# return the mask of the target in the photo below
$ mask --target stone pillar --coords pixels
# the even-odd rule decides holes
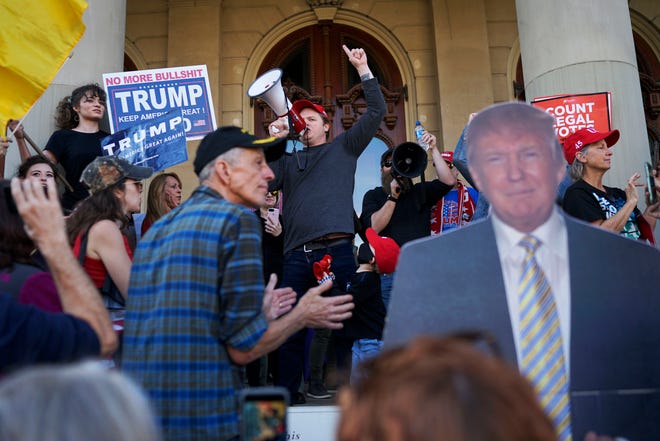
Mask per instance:
[[[642,162],[650,160],[644,113],[628,4],[626,0],[574,0],[567,2],[558,2],[543,0],[516,0],[516,4],[526,93],[527,99],[550,95],[601,92],[608,91],[612,93],[612,127],[621,130],[621,138],[613,149],[612,167],[604,177],[605,185],[623,188],[628,178],[635,172],[643,173]],[[644,208],[643,195],[640,190],[640,209]]]
[[[126,8],[126,0],[88,0],[89,5],[83,16],[86,29],[80,41],[72,51],[73,55],[63,66],[50,85],[33,107],[24,120],[25,130],[38,146],[43,148],[51,134],[55,129],[54,118],[56,106],[60,100],[78,86],[89,83],[97,83],[102,86],[102,73],[123,71],[123,66]],[[20,162],[17,150],[12,148],[8,153],[5,176],[13,176]],[[109,130],[107,118],[101,126]]]
[[[220,76],[221,38],[221,22],[222,0],[169,0],[167,66],[171,67],[206,64],[207,68],[216,118],[218,125],[223,125],[218,117],[221,104]],[[177,173],[182,180],[184,199],[188,197],[192,191],[199,183],[191,165],[195,157],[199,141],[192,141],[187,143],[189,161],[167,170]]]
[[[444,145],[444,150],[453,150],[465,124],[467,123],[469,114],[493,103],[493,91],[484,0],[432,0],[435,57],[437,64],[441,119],[442,123],[442,141],[438,140],[438,145]]]

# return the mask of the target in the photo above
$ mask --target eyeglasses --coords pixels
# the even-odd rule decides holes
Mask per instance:
[[[279,192],[278,190],[273,190],[275,191],[270,191],[266,194],[274,197],[277,197]]]
[[[392,161],[390,160],[385,160],[387,161],[383,161],[382,166],[383,167],[388,167],[386,168],[392,167]]]

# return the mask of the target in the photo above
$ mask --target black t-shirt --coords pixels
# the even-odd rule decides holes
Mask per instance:
[[[433,205],[453,188],[436,179],[430,182],[418,183],[413,186],[412,190],[399,196],[392,216],[387,226],[378,233],[382,236],[391,237],[401,246],[409,241],[430,235],[430,215]],[[371,216],[387,202],[387,195],[382,187],[376,187],[366,193],[363,199],[362,210],[360,220],[364,228],[371,227]]]
[[[591,222],[608,219],[617,213],[626,202],[627,198],[624,190],[605,186],[605,193],[597,188],[592,186],[583,180],[579,180],[568,187],[564,196],[563,205],[565,212],[572,216],[587,222]],[[639,209],[635,207],[620,234],[633,239],[639,239],[640,233],[636,219],[637,216],[641,216]]]
[[[348,293],[352,294],[355,307],[352,312],[352,316],[344,322],[344,329],[335,332],[343,337],[353,339],[375,339],[382,340],[382,336],[386,314],[386,310],[381,296],[380,277],[376,272],[366,272],[356,272],[351,276],[347,290]]]
[[[6,372],[10,369],[28,364],[54,362],[70,361],[87,356],[98,356],[100,351],[99,341],[95,333],[88,323],[70,315],[49,313],[30,306],[16,303],[8,294],[0,293],[0,372]]]
[[[87,187],[80,181],[81,175],[86,166],[90,163],[97,157],[103,155],[101,144],[101,140],[106,137],[108,133],[101,131],[93,133],[85,133],[72,130],[58,130],[53,133],[47,143],[45,149],[51,151],[66,172],[66,178],[73,188],[74,192],[66,190],[62,198],[62,204],[66,209],[71,210],[77,202],[84,199],[89,195]]]
[[[261,223],[262,231],[262,247],[263,261],[264,283],[268,283],[271,274],[273,273],[277,274],[278,280],[278,286],[280,286],[282,280],[283,266],[283,259],[284,231],[278,236],[273,236],[265,231],[265,224],[266,220],[260,216],[259,209],[255,213]],[[282,218],[280,215],[279,222],[282,223]]]

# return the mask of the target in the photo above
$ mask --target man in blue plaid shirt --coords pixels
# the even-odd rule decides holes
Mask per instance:
[[[341,328],[341,321],[351,317],[352,296],[322,297],[321,293],[331,288],[331,282],[309,290],[293,309],[296,296],[291,288],[274,289],[276,278],[274,274],[264,290],[261,251],[261,229],[257,218],[250,209],[264,204],[269,181],[275,176],[266,163],[284,154],[284,139],[259,139],[238,127],[223,127],[203,138],[193,165],[201,183],[188,200],[155,223],[138,245],[132,267],[124,333],[123,368],[149,392],[158,414],[167,440],[238,440],[238,392],[242,386],[241,366],[275,349],[292,334],[305,327]]]

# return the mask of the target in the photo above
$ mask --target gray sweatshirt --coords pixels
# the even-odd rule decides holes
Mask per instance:
[[[332,233],[345,233],[354,234],[353,203],[354,178],[358,157],[365,149],[375,134],[386,111],[385,102],[376,78],[362,82],[368,109],[353,126],[328,143],[301,150],[294,154],[287,153],[278,160],[269,164],[275,173],[275,179],[270,184],[270,189],[281,189],[283,193],[283,209],[284,249],[285,253],[314,239]]]

